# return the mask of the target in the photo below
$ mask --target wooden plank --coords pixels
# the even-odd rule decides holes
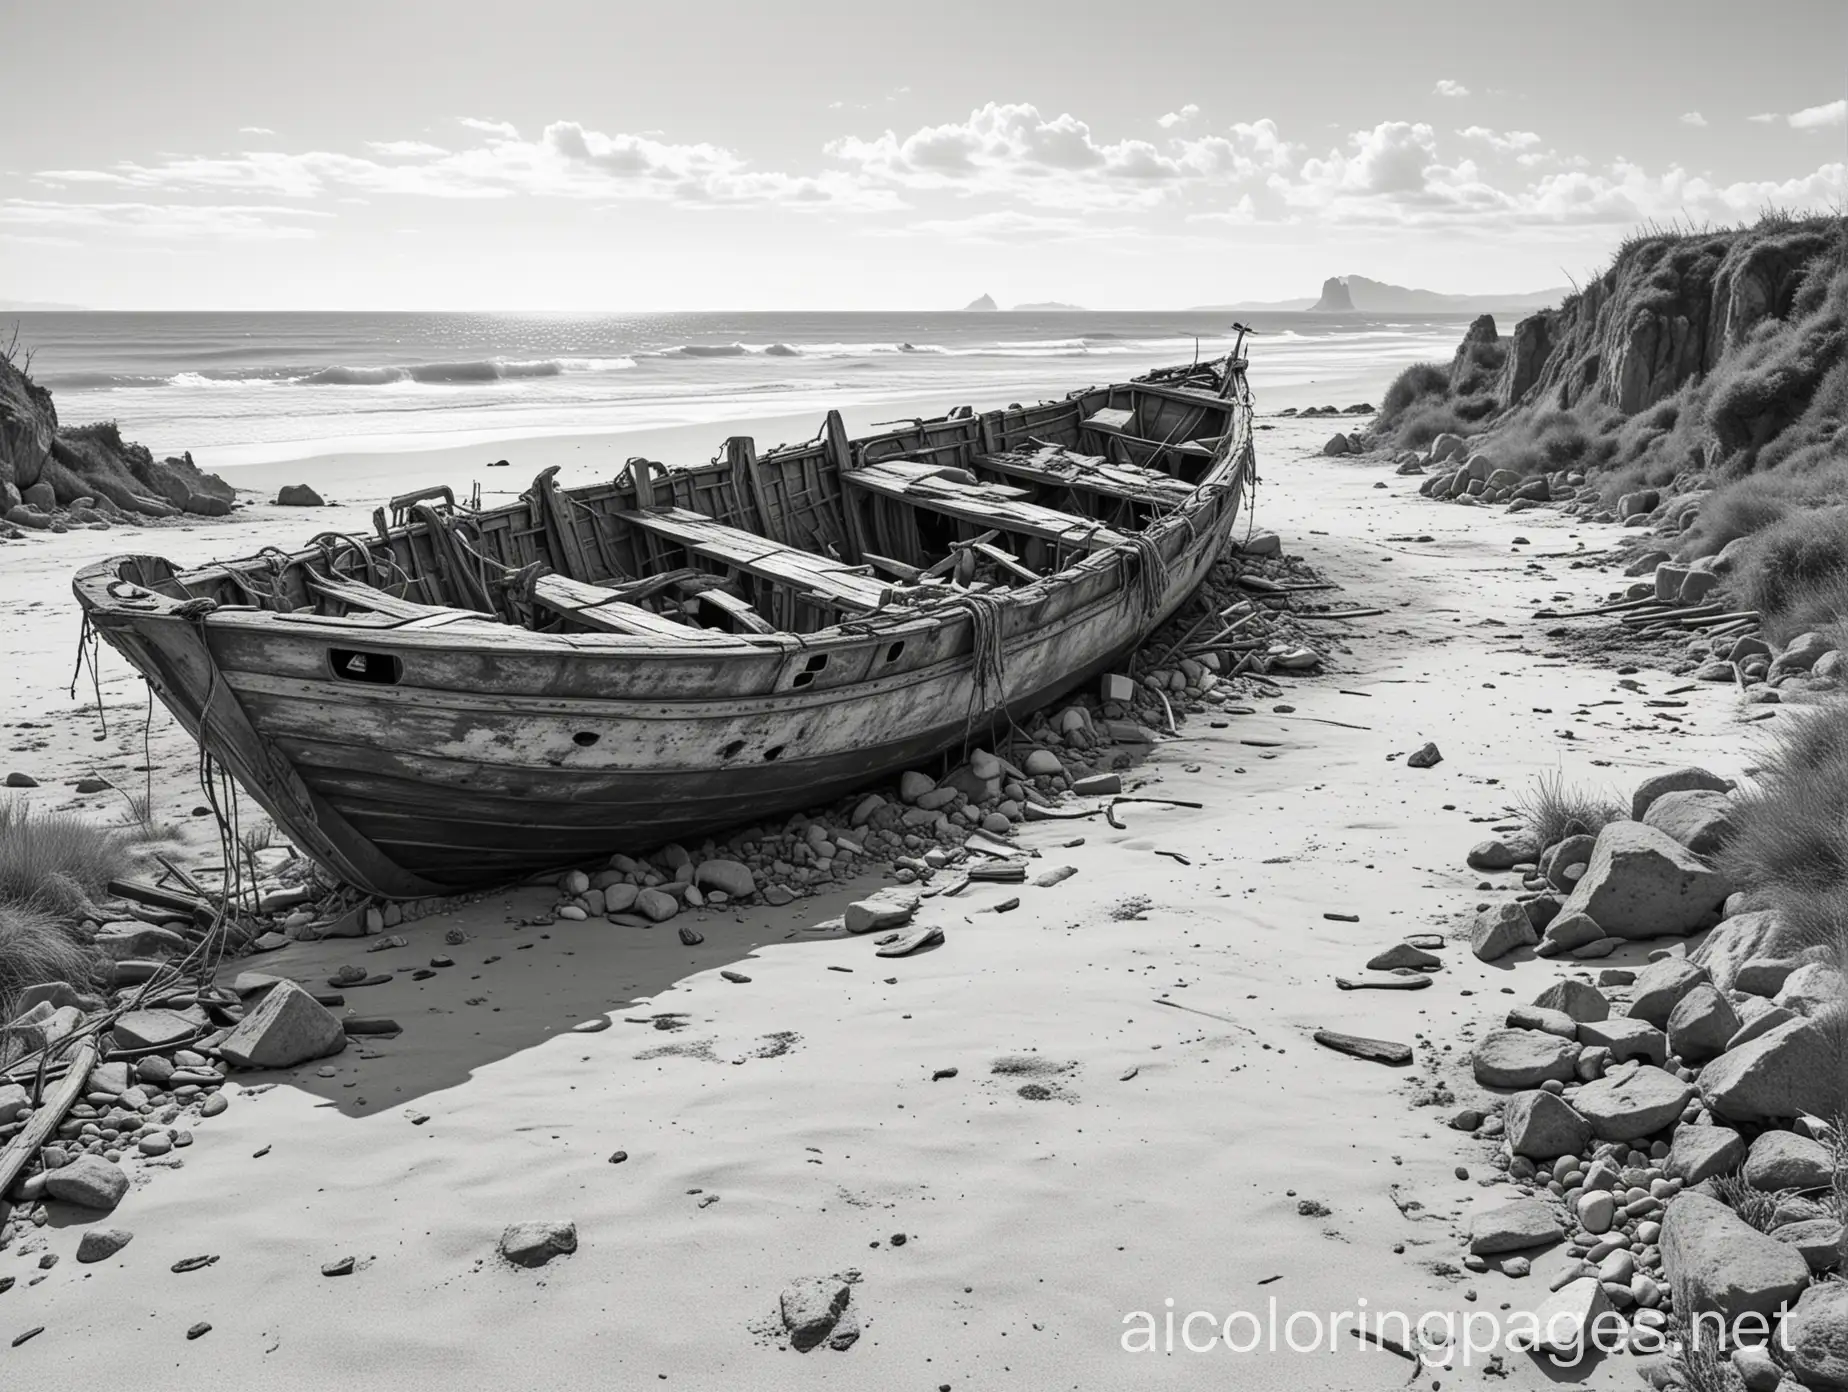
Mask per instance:
[[[1021,451],[979,456],[976,464],[984,468],[1051,487],[1074,488],[1101,495],[1159,506],[1178,505],[1193,493],[1192,487],[1164,473],[1133,464],[1115,462],[1054,446],[1042,446],[1030,453]]]
[[[753,438],[734,436],[724,442],[726,464],[730,472],[740,511],[737,522],[743,529],[773,536],[777,535],[763,502],[757,475],[757,464]]]
[[[1312,1035],[1317,1043],[1358,1058],[1394,1066],[1402,1066],[1413,1062],[1413,1048],[1402,1043],[1352,1035],[1320,1028]]]
[[[598,586],[554,574],[537,578],[534,587],[535,601],[580,623],[618,633],[662,638],[711,646],[737,646],[740,640],[733,636],[688,626],[625,601],[617,594]]]
[[[498,623],[494,616],[447,606],[433,606],[394,596],[362,582],[332,580],[306,571],[307,584],[315,592],[355,608],[360,608],[386,615],[401,622],[444,618],[453,621],[469,618]]]
[[[839,410],[829,410],[824,423],[824,439],[830,463],[840,486],[840,508],[849,550],[847,559],[858,563],[864,559],[866,544],[858,509],[846,492],[846,481],[853,469],[852,448]]]
[[[696,555],[855,610],[875,610],[881,606],[887,586],[841,563],[720,524],[702,515],[675,508],[648,513],[623,514],[622,519],[631,525],[674,540]]]
[[[1099,550],[1122,544],[1126,538],[1103,524],[1023,501],[1025,491],[995,484],[967,484],[931,471],[933,466],[893,464],[866,465],[849,476],[849,483],[917,507],[985,528],[995,527],[1086,550]]]
[[[78,1043],[72,1053],[69,1066],[64,1076],[43,1100],[23,1129],[14,1136],[0,1156],[0,1196],[9,1191],[23,1168],[57,1130],[74,1104],[82,1096],[98,1053],[97,1039],[91,1035]]]
[[[556,481],[557,466],[551,466],[540,473],[534,481],[533,489],[539,509],[539,520],[544,524],[554,569],[570,578],[588,580],[593,570],[586,555],[571,512],[572,502],[560,497]]]
[[[715,588],[701,591],[696,597],[697,601],[720,611],[739,627],[747,631],[766,634],[775,632],[775,627],[766,620],[745,600],[724,590]]]

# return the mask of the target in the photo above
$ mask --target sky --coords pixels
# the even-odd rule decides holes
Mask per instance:
[[[1344,273],[1453,293],[1525,292],[1586,278],[1638,224],[1723,225],[1766,208],[1841,209],[1848,149],[1848,4],[1840,0],[1558,0],[1545,6],[1322,0],[1164,0],[1160,5],[1038,0],[783,0],[779,3],[540,0],[155,6],[91,1],[9,7],[0,52],[0,299],[146,309],[947,309],[987,292],[1004,305],[1049,300],[1134,310],[1316,295],[1325,277]]]

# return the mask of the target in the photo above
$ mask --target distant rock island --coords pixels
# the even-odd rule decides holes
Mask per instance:
[[[965,306],[965,311],[992,312],[998,310],[998,306],[991,296],[987,294],[983,294]]]
[[[1355,274],[1327,278],[1319,297],[1267,302],[1246,301],[1192,308],[1212,312],[1303,311],[1330,313],[1482,313],[1531,311],[1556,306],[1570,291],[1564,286],[1539,291],[1498,294],[1449,294],[1389,284]]]

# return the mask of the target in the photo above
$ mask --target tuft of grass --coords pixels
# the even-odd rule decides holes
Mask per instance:
[[[21,802],[0,803],[0,903],[28,904],[54,914],[73,916],[93,910],[92,900],[104,894],[107,881],[119,872],[131,851],[121,831],[64,813],[31,813]]]
[[[1717,859],[1736,885],[1757,891],[1777,914],[1800,946],[1825,945],[1848,965],[1848,702],[1834,701],[1787,725],[1767,750],[1754,786],[1737,798],[1736,831]]]
[[[1713,1176],[1711,1181],[1715,1196],[1725,1203],[1746,1223],[1759,1231],[1769,1234],[1786,1221],[1785,1210],[1790,1201],[1802,1198],[1800,1192],[1794,1189],[1769,1192],[1755,1189],[1738,1175]]]
[[[1597,834],[1605,825],[1628,818],[1626,809],[1610,795],[1601,791],[1567,784],[1562,773],[1556,771],[1537,778],[1534,785],[1516,804],[1518,812],[1540,849],[1552,846],[1572,834]]]
[[[82,989],[88,986],[99,960],[95,950],[83,940],[76,930],[49,911],[34,904],[0,901],[0,1023],[14,1019],[17,996],[27,987],[51,981],[64,980]],[[10,1040],[0,1039],[0,1062],[4,1062],[16,1052]]]

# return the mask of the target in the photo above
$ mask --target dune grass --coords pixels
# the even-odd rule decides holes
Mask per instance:
[[[108,880],[121,872],[130,856],[130,845],[119,831],[63,813],[33,813],[20,802],[0,802],[0,1019],[11,1018],[11,1003],[23,987],[51,980],[88,981],[96,957],[76,927],[76,919],[96,913],[93,901],[104,894]]]
[[[1614,797],[1600,790],[1567,784],[1562,773],[1542,774],[1516,804],[1518,814],[1525,823],[1538,848],[1545,849],[1574,834],[1596,834],[1607,824],[1627,818],[1627,811]]]
[[[1802,944],[1831,947],[1838,960],[1848,967],[1848,702],[1835,701],[1789,723],[1768,750],[1754,787],[1738,797],[1736,832],[1718,858],[1735,885],[1752,890],[1779,915]]]

